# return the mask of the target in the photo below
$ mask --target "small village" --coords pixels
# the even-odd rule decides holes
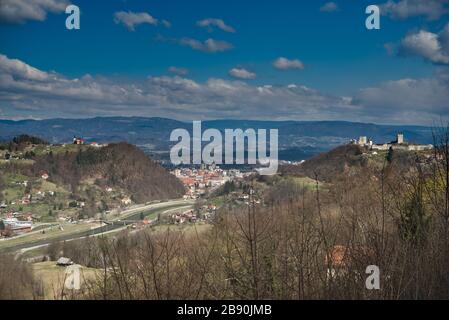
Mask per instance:
[[[20,190],[24,192],[15,192],[18,196],[14,198],[9,195],[9,201],[3,200],[0,204],[0,215],[3,226],[1,236],[8,237],[29,232],[42,224],[50,223],[62,225],[66,223],[79,223],[85,220],[73,213],[82,210],[86,205],[85,199],[65,199],[64,191],[51,182],[50,173],[42,170],[39,177],[31,181],[25,177],[16,177],[8,182],[11,190]],[[204,164],[187,167],[177,167],[169,172],[178,178],[185,187],[186,191],[183,197],[184,200],[202,200],[227,183],[242,182],[255,171],[243,171],[236,169],[224,169],[214,163],[209,165]],[[187,223],[206,222],[212,221],[217,210],[216,203],[206,202],[194,209],[179,210],[152,220],[144,219],[128,226],[133,229],[139,229],[156,224],[174,224],[179,225]],[[433,149],[433,145],[419,145],[406,142],[403,133],[398,133],[395,141],[382,144],[376,144],[366,136],[361,136],[358,140],[354,139],[351,143],[368,149],[365,155],[375,155],[379,152],[390,150],[421,151]],[[102,219],[114,212],[126,209],[134,204],[129,195],[123,194],[111,187],[105,186],[101,192],[114,198],[118,199],[114,205],[110,205],[101,215]],[[31,146],[30,150],[26,149],[18,152],[12,152],[2,151],[3,161],[26,160],[30,153],[35,150],[35,146]],[[75,136],[71,144],[64,144],[57,147],[67,148],[71,146],[78,146],[99,148],[106,146],[95,142],[88,143],[82,138]],[[228,195],[237,204],[249,205],[249,194],[232,191]],[[54,145],[46,145],[41,153],[48,153],[53,151]],[[304,162],[280,161],[280,164],[300,165]],[[254,198],[254,204],[260,203],[260,199]],[[46,208],[47,212],[42,213],[42,208]]]
[[[93,219],[87,219],[80,214],[86,206],[86,200],[81,198],[72,199],[67,191],[52,182],[51,173],[46,171],[41,171],[38,177],[31,177],[10,175],[6,181],[7,191],[6,197],[0,202],[0,221],[2,225],[0,237],[11,237],[16,236],[50,226],[62,229],[64,225],[69,224],[89,223]],[[241,181],[254,172],[243,172],[237,169],[223,169],[214,164],[208,165],[203,164],[186,168],[176,168],[170,172],[179,179],[185,187],[186,192],[182,199],[186,201],[202,198],[218,189],[229,181]],[[0,156],[3,162],[20,161],[32,161],[32,156],[49,154],[53,152],[61,152],[75,148],[100,148],[108,145],[88,141],[75,135],[71,143],[56,145],[40,145],[28,144],[23,150],[0,150]],[[173,224],[208,222],[212,220],[217,209],[213,203],[201,206],[195,210],[181,210],[157,219],[143,219],[127,226],[132,229],[141,229],[156,223]],[[116,215],[116,213],[136,205],[131,199],[130,195],[125,194],[108,185],[97,191],[110,200],[106,209],[95,219],[102,219]]]
[[[206,194],[207,191],[212,192],[229,181],[241,180],[253,173],[251,172],[242,172],[237,169],[233,169],[225,170],[214,164],[208,165],[203,164],[198,168],[193,167],[189,168],[177,168],[170,172],[174,175],[183,183],[187,190],[184,199],[197,199]]]
[[[50,172],[43,170],[36,176],[26,176],[18,174],[9,174],[4,176],[5,190],[0,205],[0,237],[10,237],[28,233],[37,229],[55,226],[59,228],[65,223],[77,223],[82,220],[81,212],[86,205],[86,200],[81,198],[71,198],[69,192],[51,181]],[[37,155],[47,155],[53,152],[61,152],[75,148],[100,148],[107,145],[94,142],[87,143],[83,138],[74,136],[72,142],[60,145],[27,143],[22,149],[8,148],[0,150],[0,161],[6,164],[13,162],[18,165],[33,162],[32,158]],[[106,185],[101,192],[111,198],[117,199],[114,206],[108,209],[107,214],[115,208],[126,208],[132,204],[130,196]]]

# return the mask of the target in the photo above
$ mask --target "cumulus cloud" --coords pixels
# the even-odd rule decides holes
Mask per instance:
[[[184,68],[183,68],[172,66],[168,68],[168,70],[169,72],[180,76],[185,76],[189,73],[188,69]]]
[[[0,22],[7,23],[23,23],[28,20],[41,21],[45,20],[48,12],[55,13],[59,13],[64,12],[66,8],[70,3],[69,1],[65,0],[0,0]]]
[[[242,79],[254,79],[256,78],[256,74],[247,70],[243,68],[233,68],[229,71],[229,75],[235,78]]]
[[[390,0],[380,6],[381,12],[382,14],[387,15],[394,19],[405,19],[411,17],[419,16],[423,16],[430,20],[434,20],[438,19],[449,12],[449,2],[446,0],[403,0],[397,1]]]
[[[431,124],[440,117],[447,120],[449,117],[449,72],[446,70],[440,70],[433,78],[411,79],[403,79],[386,82],[377,87],[367,88],[360,90],[358,94],[354,99],[354,103],[362,105],[373,113],[386,115],[387,122],[412,123],[427,123]]]
[[[334,2],[328,2],[326,3],[320,7],[320,11],[323,12],[334,12],[338,10],[338,5]]]
[[[120,79],[94,77],[87,75],[80,78],[69,78],[59,74],[42,71],[17,60],[3,56],[0,60],[1,69],[0,78],[0,104],[8,117],[26,117],[31,114],[35,117],[45,118],[60,117],[79,117],[80,113],[86,116],[124,115],[147,116],[160,116],[183,119],[252,118],[256,115],[261,119],[317,119],[338,117],[356,108],[340,97],[326,95],[303,86],[253,86],[241,81],[233,81],[213,78],[201,83],[179,76],[171,77],[167,76],[151,77],[143,81],[124,81]]]
[[[281,70],[301,69],[304,69],[304,65],[300,60],[296,59],[290,60],[284,57],[279,57],[273,62],[273,66],[278,69]]]
[[[354,97],[344,97],[327,94],[300,84],[278,85],[251,85],[243,81],[212,78],[204,82],[199,82],[180,76],[157,76],[137,81],[100,77],[85,76],[78,78],[70,78],[57,73],[39,70],[21,61],[0,55],[0,103],[4,118],[42,118],[92,116],[158,116],[184,120],[195,120],[225,118],[239,119],[304,120],[348,120],[369,122],[429,123],[441,116],[449,118],[449,71],[444,69],[432,79],[405,79],[388,82],[376,87],[363,89]]]
[[[203,42],[200,41],[195,39],[185,37],[185,38],[180,39],[178,42],[182,45],[191,47],[192,49],[210,53],[221,52],[232,49],[233,45],[225,41],[217,40],[209,38]]]
[[[399,48],[399,54],[405,56],[419,56],[435,64],[449,64],[449,22],[442,31],[437,34],[423,30],[407,35],[401,42]]]
[[[156,25],[158,24],[158,20],[149,14],[145,12],[142,12],[136,13],[129,11],[130,12],[119,11],[121,12],[116,12],[114,15],[114,22],[117,24],[123,24],[129,31],[133,31],[135,30],[135,26],[142,24],[147,24]]]
[[[18,79],[32,80],[37,81],[41,81],[49,79],[50,75],[47,73],[39,70],[17,59],[9,59],[7,56],[0,54],[0,69],[1,73],[8,74]]]
[[[226,32],[234,33],[235,32],[234,28],[226,24],[222,19],[211,18],[208,18],[201,20],[196,23],[198,27],[205,27],[212,31],[212,27],[217,27],[222,30]]]

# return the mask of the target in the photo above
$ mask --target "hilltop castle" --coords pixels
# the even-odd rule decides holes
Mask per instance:
[[[372,140],[367,138],[366,136],[360,136],[358,141],[353,141],[354,143],[364,147],[368,147],[372,150],[388,150],[391,148],[397,150],[414,151],[418,151],[429,150],[433,149],[433,145],[429,144],[426,145],[420,144],[407,143],[404,138],[404,133],[398,133],[396,138],[397,139],[391,142],[382,144],[374,144]]]

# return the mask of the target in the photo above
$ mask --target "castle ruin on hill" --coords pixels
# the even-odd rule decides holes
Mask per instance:
[[[353,143],[361,146],[370,148],[372,150],[379,150],[379,151],[392,149],[396,150],[415,151],[421,151],[434,149],[432,144],[420,144],[408,143],[404,138],[404,133],[398,133],[396,139],[392,142],[380,144],[375,144],[372,140],[367,138],[367,136],[360,136],[358,140],[353,140]]]

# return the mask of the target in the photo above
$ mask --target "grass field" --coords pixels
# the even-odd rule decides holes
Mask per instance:
[[[61,210],[57,210],[61,204],[64,208],[69,199],[69,193],[65,188],[58,186],[52,182],[46,181],[40,178],[26,176],[18,174],[5,174],[6,187],[2,192],[4,201],[8,204],[8,211],[31,213],[40,218],[42,222],[50,222],[56,220],[57,214],[61,212]],[[44,199],[35,200],[30,204],[23,204],[19,201],[25,196],[26,188],[23,184],[17,184],[22,183],[27,180],[30,187],[32,185],[32,192],[33,196],[39,191],[47,193]],[[76,210],[64,210],[64,214],[76,214]],[[49,191],[54,192],[54,195],[49,195]]]
[[[308,177],[294,177],[293,179],[295,183],[296,183],[301,187],[303,187],[307,189],[312,190],[316,189],[317,181]],[[323,187],[323,183],[319,182],[318,181],[318,186],[321,187]]]
[[[0,167],[1,167],[5,165],[14,164],[20,166],[28,166],[33,164],[34,162],[34,160],[23,159],[19,159],[7,160],[0,159]]]
[[[64,296],[70,296],[77,293],[70,290],[66,289],[64,285],[68,275],[65,267],[57,266],[55,261],[46,261],[32,264],[32,269],[35,279],[42,284],[43,292],[43,298],[49,300],[60,299]],[[81,292],[83,289],[83,285],[89,280],[93,281],[99,271],[98,269],[89,268],[80,266],[80,278]]]
[[[203,223],[198,223],[194,224],[172,225],[157,225],[151,228],[152,232],[157,233],[162,233],[166,231],[169,229],[173,231],[181,231],[185,233],[187,235],[193,235],[197,233],[199,234],[206,231],[211,230],[213,226],[211,224]]]

